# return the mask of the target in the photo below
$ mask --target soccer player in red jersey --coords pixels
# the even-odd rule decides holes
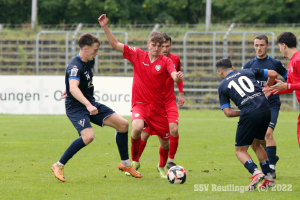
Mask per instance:
[[[169,157],[169,161],[167,164],[167,168],[169,169],[174,166],[176,166],[174,159],[178,146],[179,135],[178,134],[178,124],[179,120],[178,109],[176,103],[176,97],[174,93],[174,81],[172,77],[168,76],[165,87],[163,93],[165,97],[165,105],[168,118],[170,133],[170,142]],[[164,42],[162,46],[162,52],[161,52],[164,56],[168,57],[173,61],[174,67],[177,71],[181,71],[181,66],[180,59],[177,55],[170,53],[171,45],[171,37],[164,33]],[[141,138],[141,145],[139,153],[139,157],[140,157],[147,143],[148,138],[152,135],[156,135],[156,133],[152,131],[148,127],[143,130]],[[184,99],[183,86],[183,79],[177,84],[179,92],[178,102],[179,106],[183,105],[185,101]]]
[[[141,144],[141,134],[143,129],[148,126],[157,133],[160,144],[159,155],[160,153],[160,160],[157,168],[162,178],[167,178],[167,173],[164,168],[167,162],[169,149],[169,128],[167,115],[165,109],[163,90],[167,79],[167,74],[170,74],[174,82],[180,82],[184,77],[182,72],[177,72],[173,65],[171,59],[160,54],[164,38],[162,33],[156,32],[151,33],[147,43],[149,52],[136,48],[131,48],[117,41],[117,40],[110,31],[107,25],[107,21],[106,14],[104,14],[99,17],[98,21],[103,29],[110,44],[113,48],[123,53],[124,58],[128,59],[133,65],[133,74],[132,99],[132,123],[131,146],[132,161],[138,161],[139,157],[139,151]],[[133,167],[138,168],[138,165]]]
[[[288,73],[287,82],[285,83],[280,80],[276,80],[277,84],[265,89],[264,91],[267,98],[271,93],[274,94],[281,94],[292,93],[295,89],[296,96],[298,100],[299,104],[300,102],[300,52],[296,49],[297,41],[296,37],[293,33],[289,32],[282,32],[277,38],[277,42],[279,46],[280,50],[284,57],[290,59],[288,66]],[[299,114],[297,126],[297,135],[299,147],[300,149],[300,112]]]

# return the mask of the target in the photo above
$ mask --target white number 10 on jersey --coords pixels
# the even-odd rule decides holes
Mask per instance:
[[[238,81],[240,85],[241,86],[237,85],[237,84],[234,80],[230,81],[229,85],[228,83],[228,87],[230,90],[232,86],[238,93],[239,93],[241,97],[244,97],[245,95],[244,91],[249,92],[254,92],[254,86],[252,82],[249,78],[245,76],[242,76],[238,78]],[[249,88],[244,84],[243,80],[245,80],[250,88]],[[242,90],[241,88],[242,86]]]

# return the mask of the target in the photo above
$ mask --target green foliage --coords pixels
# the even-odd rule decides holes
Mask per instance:
[[[212,10],[213,14],[213,22],[227,21],[231,22],[252,23],[298,23],[300,22],[298,9],[300,5],[300,1],[290,0],[266,0],[262,1],[258,0],[233,0],[229,1],[221,0],[213,0]]]
[[[106,13],[111,23],[115,24],[136,23],[141,24],[152,23],[163,23],[167,24],[172,23],[182,24],[186,23],[195,24],[200,22],[204,22],[206,9],[206,0],[38,0],[38,24],[81,23],[97,23],[97,19],[101,14]],[[227,22],[256,23],[300,23],[300,14],[297,9],[300,7],[300,1],[292,0],[267,0],[263,1],[259,0],[212,0],[212,22],[216,23]],[[14,24],[29,23],[31,15],[31,0],[0,0],[0,23],[10,23]]]

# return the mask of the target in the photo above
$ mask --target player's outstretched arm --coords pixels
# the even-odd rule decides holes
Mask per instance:
[[[75,79],[71,79],[69,82],[70,88],[70,92],[73,96],[75,98],[87,107],[87,109],[90,113],[90,115],[94,115],[98,114],[98,109],[91,104],[85,97],[82,93],[78,86],[79,86],[79,81]]]
[[[278,73],[276,71],[272,70],[268,70],[268,77],[269,77],[266,84],[268,86],[272,86],[274,83],[278,75]]]
[[[171,73],[171,76],[173,80],[177,83],[179,83],[184,77],[183,73],[181,71],[175,72],[175,71]]]
[[[240,111],[238,110],[233,110],[229,107],[227,107],[223,109],[224,114],[228,117],[238,117],[240,115]]]
[[[109,43],[110,43],[111,47],[123,53],[124,53],[124,44],[119,42],[110,31],[107,25],[107,21],[106,14],[102,14],[98,19],[99,23],[103,29],[103,31],[104,31]]]

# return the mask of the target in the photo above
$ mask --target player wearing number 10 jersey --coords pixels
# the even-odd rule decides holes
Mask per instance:
[[[274,70],[258,69],[252,69],[248,70],[244,69],[235,71],[229,59],[223,59],[217,62],[217,69],[219,75],[223,80],[220,84],[218,89],[221,107],[227,117],[235,117],[240,116],[237,129],[235,147],[236,155],[239,160],[252,175],[253,173],[252,181],[246,190],[254,190],[257,184],[264,179],[263,183],[258,187],[262,188],[275,186],[275,182],[272,177],[266,152],[260,144],[260,140],[264,140],[265,135],[270,121],[271,115],[269,105],[260,85],[256,82],[258,78],[269,77],[267,84],[269,86],[273,84],[278,74]],[[257,166],[247,152],[250,145],[253,149],[260,163],[262,171],[258,170]],[[230,104],[230,98],[240,110],[238,111],[231,109]]]

